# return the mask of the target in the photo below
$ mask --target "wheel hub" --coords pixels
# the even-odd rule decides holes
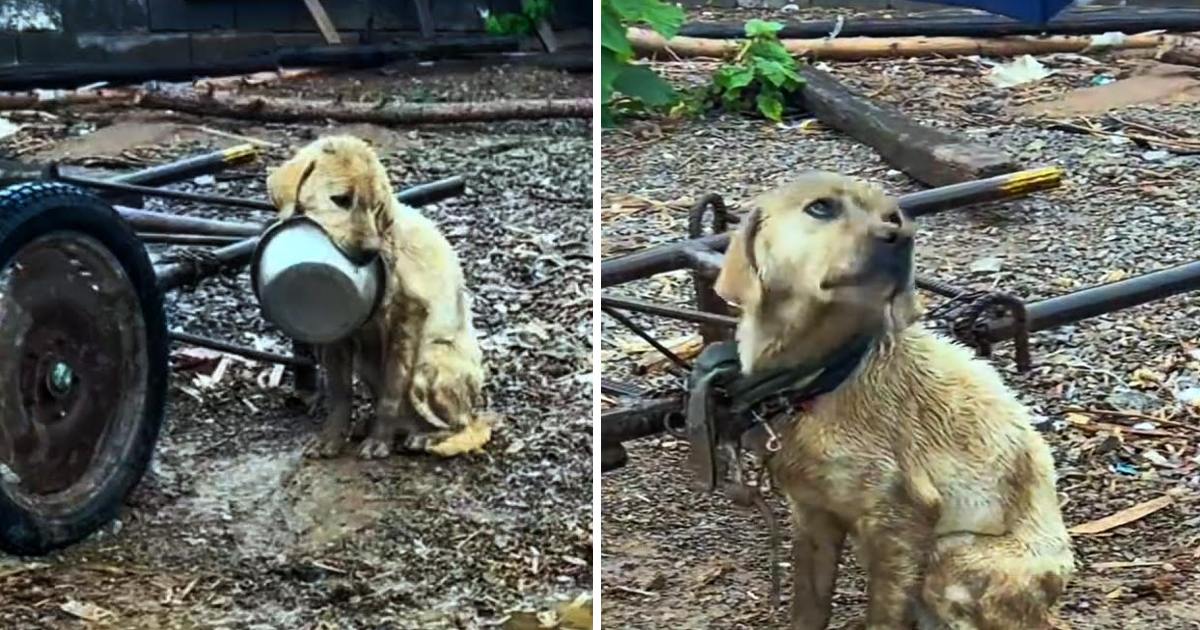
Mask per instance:
[[[117,261],[99,241],[78,232],[53,232],[25,244],[0,271],[0,464],[6,464],[19,482],[16,489],[28,499],[65,491],[87,478],[98,458],[113,457],[111,447],[136,418],[132,416],[144,391],[145,353],[142,318],[136,292]]]

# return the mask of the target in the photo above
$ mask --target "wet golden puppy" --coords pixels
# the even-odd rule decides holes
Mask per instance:
[[[362,140],[349,136],[328,136],[309,144],[268,176],[267,188],[282,218],[301,213],[318,222],[351,257],[364,257],[378,252],[388,268],[387,286],[378,313],[348,340],[317,349],[326,377],[328,417],[309,454],[327,457],[337,456],[344,445],[351,415],[353,375],[357,372],[372,394],[377,409],[359,453],[364,459],[389,456],[397,437],[402,434],[410,447],[426,449],[472,423],[484,380],[482,357],[472,324],[463,275],[456,253],[432,221],[396,201],[387,173],[374,151]]]
[[[876,338],[856,369],[839,387],[810,403],[803,411],[774,420],[782,448],[767,460],[775,481],[788,498],[794,520],[792,628],[819,629],[827,626],[839,555],[849,533],[868,578],[867,629],[1008,630],[1044,628],[1074,566],[1056,495],[1054,466],[1048,447],[1030,425],[1030,416],[989,365],[917,323],[912,270],[913,228],[892,199],[876,187],[830,173],[810,173],[755,200],[751,214],[733,238],[716,285],[717,293],[742,309],[737,332],[742,369],[748,373],[822,359],[860,334]]]

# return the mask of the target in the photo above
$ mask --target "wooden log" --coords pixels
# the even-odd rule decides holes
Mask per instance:
[[[328,120],[351,123],[369,123],[383,125],[400,125],[528,120],[554,118],[590,118],[592,114],[592,100],[587,98],[563,99],[529,99],[471,103],[408,103],[379,107],[368,104],[350,104],[327,101],[308,101],[292,99],[242,98],[212,98],[201,96],[179,96],[154,92],[141,95],[136,104],[142,108],[166,110],[201,115],[274,122],[319,122]]]
[[[1166,63],[1191,66],[1196,67],[1200,67],[1200,38],[1190,37],[1192,38],[1182,38],[1174,43],[1157,55],[1158,59]]]
[[[858,37],[830,39],[785,39],[780,41],[791,54],[830,60],[862,60],[866,59],[974,55],[998,57],[1011,57],[1026,54],[1075,53],[1083,52],[1091,46],[1092,38],[1085,36],[1056,36],[1037,38],[1020,36],[1004,38],[925,37],[883,38]],[[673,56],[722,58],[736,55],[742,44],[738,40],[676,37],[668,41],[656,33],[645,29],[631,28],[628,32],[628,37],[636,52],[643,56],[653,56],[666,53],[668,49]],[[1166,35],[1134,35],[1110,48],[1119,49],[1154,48],[1169,43],[1174,36]]]
[[[803,65],[798,69],[805,82],[800,96],[806,108],[823,123],[846,134],[875,149],[889,164],[921,182],[931,186],[940,186],[984,178],[1020,170],[1019,165],[1004,153],[990,146],[965,141],[945,131],[920,125],[891,105],[876,102],[846,87],[829,74],[811,66]]]
[[[1178,33],[1200,31],[1200,9],[1132,7],[1122,7],[1099,10],[1070,11],[1060,14],[1044,26],[1017,21],[1008,17],[990,14],[956,12],[942,12],[894,18],[851,18],[844,20],[839,33],[839,37],[993,37],[1046,34],[1065,35],[1087,35],[1111,32],[1140,33],[1159,30]],[[694,22],[684,25],[679,32],[680,36],[722,39],[745,38],[743,22]],[[786,22],[778,35],[782,39],[809,39],[824,38],[838,26],[834,20]]]

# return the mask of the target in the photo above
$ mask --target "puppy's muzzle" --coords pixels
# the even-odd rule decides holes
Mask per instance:
[[[914,232],[909,221],[898,213],[893,213],[872,228],[865,244],[868,251],[863,264],[857,272],[825,280],[821,286],[825,290],[848,286],[882,283],[892,284],[899,288],[904,287],[911,283],[913,270]]]

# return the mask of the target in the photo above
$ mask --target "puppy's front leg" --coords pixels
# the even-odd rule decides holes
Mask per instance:
[[[860,526],[860,532],[868,584],[867,630],[910,630],[915,625],[915,607],[932,543],[927,525],[919,519],[908,518],[897,512],[890,512],[878,517],[866,519]]]
[[[346,433],[351,416],[353,393],[353,345],[342,343],[319,348],[320,362],[325,371],[328,413],[319,434],[307,448],[306,454],[312,457],[336,457],[340,452],[346,440]]]
[[[792,559],[793,595],[791,606],[791,630],[824,630],[827,626],[831,611],[832,595],[837,576],[838,562],[844,543],[846,532],[833,515],[823,511],[792,506],[793,530]]]
[[[390,344],[384,359],[382,380],[377,389],[377,397],[375,401],[376,415],[367,437],[363,442],[359,453],[361,458],[368,459],[384,458],[391,455],[397,434],[405,416],[411,413],[408,406],[407,397],[411,379],[410,365],[411,353],[406,351],[402,344]]]

